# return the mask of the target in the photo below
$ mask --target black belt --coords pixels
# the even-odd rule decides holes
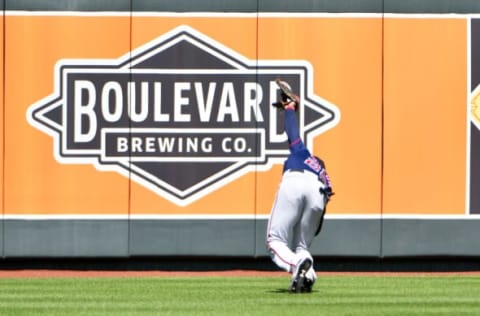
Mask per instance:
[[[305,169],[289,169],[286,171],[291,172],[295,172],[304,173],[305,171]]]

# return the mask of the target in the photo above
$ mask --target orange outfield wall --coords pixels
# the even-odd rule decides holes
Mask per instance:
[[[251,60],[304,60],[312,64],[314,93],[338,106],[341,116],[337,125],[314,138],[314,152],[325,159],[336,193],[328,209],[330,215],[429,214],[463,214],[465,210],[466,138],[466,56],[467,19],[403,19],[397,18],[332,16],[314,17],[268,17],[224,15],[191,17],[179,15],[143,16],[32,16],[26,15],[6,15],[5,50],[5,89],[4,214],[9,215],[122,215],[180,215],[184,214],[207,215],[265,215],[269,213],[281,173],[281,165],[277,164],[270,169],[250,172],[217,188],[205,196],[185,206],[178,206],[156,193],[116,172],[100,171],[90,164],[60,163],[55,158],[52,137],[31,126],[26,119],[27,108],[54,92],[55,63],[63,59],[115,59],[181,25],[188,25]]]
[[[466,19],[397,19],[385,19],[384,56],[385,60],[384,79],[384,169],[383,213],[416,214],[465,214],[466,187],[468,89],[467,78],[467,28],[468,24]]]

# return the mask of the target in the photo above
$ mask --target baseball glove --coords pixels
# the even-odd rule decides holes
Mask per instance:
[[[276,81],[277,85],[280,89],[281,91],[280,96],[280,100],[275,103],[271,104],[275,107],[283,109],[285,105],[291,102],[295,102],[295,110],[297,110],[299,106],[300,100],[299,96],[293,93],[290,86],[287,82],[281,80],[281,79],[277,78]]]

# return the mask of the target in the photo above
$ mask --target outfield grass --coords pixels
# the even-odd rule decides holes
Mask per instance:
[[[480,277],[466,276],[322,276],[318,280],[311,294],[289,294],[287,290],[288,286],[288,277],[209,277],[93,278],[78,278],[26,279],[22,278],[0,279],[0,315],[178,315],[290,315],[480,315]]]

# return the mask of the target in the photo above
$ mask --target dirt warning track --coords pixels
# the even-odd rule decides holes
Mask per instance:
[[[232,270],[212,271],[108,271],[90,270],[86,271],[72,270],[36,270],[0,270],[0,278],[81,278],[110,277],[232,277],[236,276],[245,277],[276,277],[287,276],[286,272],[277,271]],[[317,272],[317,276],[377,276],[381,277],[394,276],[456,276],[460,275],[465,276],[480,276],[480,271],[472,271],[460,272],[456,271],[454,272]]]

